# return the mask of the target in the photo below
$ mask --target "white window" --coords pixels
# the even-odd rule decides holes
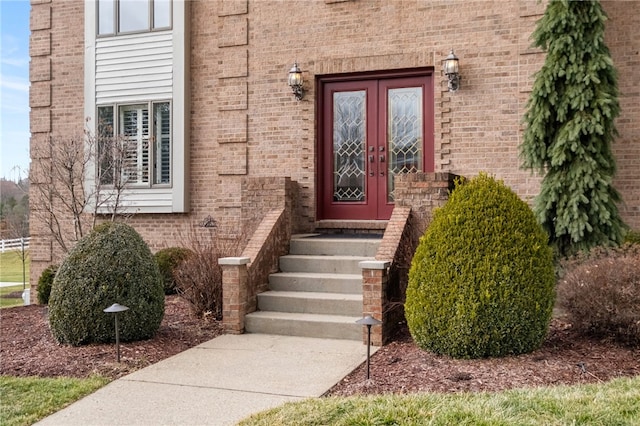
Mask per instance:
[[[85,184],[90,191],[101,185],[100,213],[111,213],[114,206],[110,204],[116,194],[130,212],[141,213],[184,213],[190,210],[189,176],[190,110],[189,102],[190,80],[188,54],[191,50],[188,32],[191,0],[84,0],[84,26],[85,30],[84,51],[84,112],[91,133],[96,136],[95,141],[88,140],[88,145],[97,155],[86,176]]]
[[[171,28],[172,6],[171,0],[98,0],[98,17],[97,19],[98,35],[110,35],[158,30]]]
[[[145,187],[171,184],[171,108],[169,102],[150,102],[122,105],[98,106],[98,137],[97,141],[98,167],[98,178],[101,183],[107,185],[121,185]],[[119,129],[115,136],[113,129]]]

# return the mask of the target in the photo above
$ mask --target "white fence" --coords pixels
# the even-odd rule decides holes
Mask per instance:
[[[0,240],[0,249],[2,253],[9,250],[19,250],[24,247],[25,249],[29,248],[30,237],[25,238],[21,238],[5,240]]]

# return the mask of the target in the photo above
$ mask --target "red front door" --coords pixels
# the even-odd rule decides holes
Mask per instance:
[[[394,205],[394,178],[397,174],[434,170],[433,144],[433,91],[431,73],[423,73],[419,75],[340,81],[321,81],[322,98],[320,102],[319,139],[320,168],[318,210],[320,219],[389,219]]]

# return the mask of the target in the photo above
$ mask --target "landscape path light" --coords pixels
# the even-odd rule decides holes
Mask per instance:
[[[120,360],[119,334],[118,317],[118,313],[126,311],[130,308],[122,305],[115,303],[102,311],[108,313],[114,313],[115,319],[115,333],[116,339],[117,361],[119,364]]]
[[[382,324],[382,321],[376,319],[371,316],[372,315],[368,315],[363,318],[356,321],[357,324],[366,325],[367,327],[367,349],[366,372],[366,379],[369,380],[370,376],[370,358],[371,336],[371,326],[376,325]]]

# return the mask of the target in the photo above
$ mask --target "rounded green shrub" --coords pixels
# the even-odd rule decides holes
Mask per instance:
[[[164,291],[158,266],[147,245],[133,228],[125,224],[108,222],[98,226],[88,235],[81,239],[69,253],[56,274],[49,302],[49,320],[52,333],[59,342],[77,345],[99,342],[110,342],[115,341],[114,314],[103,313],[104,309],[115,303],[127,306],[129,310],[119,314],[119,329],[121,341],[131,341],[151,338],[158,329],[164,313]]]
[[[157,251],[154,256],[158,264],[160,272],[162,276],[165,295],[174,294],[177,292],[174,271],[181,263],[193,253],[191,250],[180,247],[170,247]]]
[[[52,286],[56,273],[58,269],[58,265],[50,265],[43,271],[38,280],[37,293],[37,299],[39,304],[48,304],[50,296]]]
[[[475,178],[462,184],[458,183],[444,206],[436,211],[432,222],[421,238],[410,269],[405,308],[406,317],[410,331],[417,345],[423,349],[458,358],[478,358],[530,352],[539,346],[545,338],[554,305],[554,264],[547,234],[537,222],[529,206],[500,181],[481,173]]]

